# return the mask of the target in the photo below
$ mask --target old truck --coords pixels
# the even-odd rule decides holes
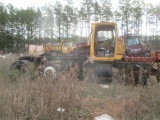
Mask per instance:
[[[44,52],[52,52],[65,53],[65,54],[68,53],[74,52],[73,51],[76,47],[76,46],[75,42],[63,40],[61,43],[62,44],[44,44],[43,47],[44,45],[43,49],[44,47]]]
[[[140,56],[145,56],[149,55],[150,51],[149,45],[148,47],[147,44],[143,42],[140,38],[140,36],[131,34],[126,34],[122,36],[121,35],[120,39],[125,41],[126,52],[124,53],[128,56],[135,56],[133,57]]]
[[[46,52],[51,52],[57,54],[55,53],[62,54],[68,54],[73,52],[73,51],[76,47],[76,46],[75,42],[63,40],[62,41],[60,44],[50,44],[36,45],[29,45],[29,54],[31,55],[35,55],[37,56],[42,54]]]

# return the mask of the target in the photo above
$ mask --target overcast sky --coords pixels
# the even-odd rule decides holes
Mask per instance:
[[[38,6],[39,7],[44,6],[44,5],[49,3],[54,4],[54,2],[57,0],[0,0],[0,2],[5,4],[6,5],[10,3],[11,4],[16,7],[21,8],[25,8],[30,7],[33,6],[31,7],[36,6],[34,7]],[[160,2],[160,0],[143,0],[147,3],[151,3],[156,4],[159,2]],[[111,0],[112,4],[114,4],[114,6],[117,6],[118,5],[118,1],[120,0]],[[78,7],[78,3],[79,4],[81,0],[73,0],[73,2],[77,2],[76,6],[77,5]],[[59,0],[62,1],[63,3],[68,0]]]

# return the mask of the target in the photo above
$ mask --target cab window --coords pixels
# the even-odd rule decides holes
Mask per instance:
[[[94,42],[95,40],[94,45],[94,50],[95,52],[94,51],[95,56],[100,57],[113,57],[114,55],[115,44],[116,40],[115,27],[111,25],[110,26],[106,25],[107,26],[101,25],[96,27],[94,35],[95,35],[94,38],[95,36]]]
[[[133,38],[128,38],[127,45],[130,46],[136,45],[140,44],[140,42],[138,38],[136,37],[131,37]]]
[[[63,45],[64,47],[68,47],[69,45],[69,43],[68,42],[64,42]]]

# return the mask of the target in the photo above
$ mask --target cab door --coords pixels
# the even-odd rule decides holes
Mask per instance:
[[[123,55],[125,53],[126,49],[124,40],[120,39],[118,39],[117,42],[117,49],[116,54],[119,55]]]

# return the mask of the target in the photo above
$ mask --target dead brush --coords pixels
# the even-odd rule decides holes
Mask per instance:
[[[8,68],[8,72],[7,75],[9,76],[7,76],[10,80],[11,82],[16,81],[18,81],[24,78],[28,80],[32,80],[36,78],[36,68],[31,62],[30,64],[19,70],[20,69],[12,69]]]
[[[149,120],[153,119],[158,120],[160,119],[160,103],[159,101],[160,97],[159,88],[160,90],[159,85],[154,85],[156,86],[152,86],[144,88],[140,87],[140,86],[133,89],[133,91],[130,91],[129,95],[122,96],[124,100],[125,96],[131,96],[124,102],[123,103],[123,108],[121,112],[121,114],[122,120],[124,119],[131,120]],[[131,97],[135,97],[136,98],[131,98]]]
[[[77,74],[75,69],[73,68],[74,69],[70,69],[70,71],[62,73],[58,73],[57,76],[57,81],[55,82],[51,80],[42,79],[38,79],[31,82],[28,80],[24,80],[28,78],[24,78],[18,81],[15,86],[13,86],[9,89],[7,91],[3,97],[3,99],[7,100],[6,103],[5,107],[6,111],[1,112],[1,118],[14,119],[41,119],[62,120],[74,120],[84,118],[82,109],[81,100],[82,93],[83,89],[83,85],[77,78]],[[60,108],[60,111],[57,109]]]
[[[12,120],[23,119],[38,120],[45,119],[58,120],[88,120],[92,119],[96,116],[107,113],[115,119],[118,120],[141,120],[160,119],[160,101],[159,103],[160,95],[159,91],[160,89],[160,84],[143,87],[141,86],[133,86],[131,85],[125,86],[120,83],[115,82],[110,83],[108,89],[104,89],[99,86],[99,83],[92,83],[78,80],[77,76],[79,72],[78,68],[74,67],[58,72],[55,79],[48,79],[36,78],[32,81],[30,81],[30,76],[33,72],[21,76],[17,76],[17,82],[7,82],[9,78],[7,77],[8,73],[9,62],[7,63],[3,59],[2,63],[6,63],[0,66],[0,76],[1,74],[0,83],[0,119],[5,120]]]

